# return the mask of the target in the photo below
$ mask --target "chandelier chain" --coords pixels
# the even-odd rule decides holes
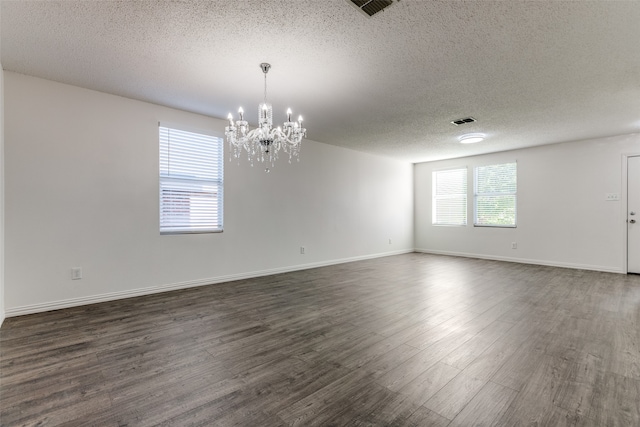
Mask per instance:
[[[267,102],[267,72],[264,72],[264,104],[268,103]]]

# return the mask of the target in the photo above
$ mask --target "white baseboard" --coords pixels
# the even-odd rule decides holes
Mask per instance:
[[[532,259],[516,258],[510,257],[494,256],[483,254],[479,254],[459,252],[441,251],[417,248],[416,247],[415,252],[439,255],[443,255],[492,260],[518,263],[539,265],[566,268],[605,272],[626,274],[626,272],[619,268],[613,268],[606,266],[558,262],[545,260]]]
[[[557,262],[545,260],[538,260],[459,252],[441,251],[417,248],[370,255],[324,261],[285,267],[208,278],[129,290],[49,302],[10,308],[6,309],[4,313],[0,313],[0,326],[5,317],[11,317],[98,303],[183,289],[226,282],[260,277],[345,263],[415,252],[431,254],[463,257],[548,266],[566,268],[626,274],[624,270],[604,266]]]
[[[6,317],[11,317],[61,309],[110,301],[182,289],[238,280],[254,278],[283,273],[327,266],[389,256],[415,252],[412,249],[403,250],[348,258],[331,260],[285,267],[215,277],[162,285],[96,295],[15,307],[6,309],[5,313]]]

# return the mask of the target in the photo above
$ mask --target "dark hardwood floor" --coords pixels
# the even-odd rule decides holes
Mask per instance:
[[[640,426],[640,277],[538,266],[419,254],[408,254],[124,300],[7,319],[0,330],[0,425],[5,426],[149,426],[343,426]]]

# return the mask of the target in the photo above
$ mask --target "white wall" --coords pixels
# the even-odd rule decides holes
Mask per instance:
[[[4,294],[5,290],[4,277],[4,203],[4,78],[2,70],[2,66],[0,63],[0,327],[5,319],[5,298]]]
[[[5,71],[6,154],[6,315],[16,315],[78,304],[337,262],[409,251],[413,250],[413,165],[306,140],[300,162],[290,165],[283,159],[268,175],[259,167],[252,168],[247,164],[225,163],[225,232],[217,234],[160,236],[158,229],[158,121],[182,124],[193,128],[223,132],[224,121]],[[83,280],[70,280],[70,267],[83,267]],[[306,246],[306,255],[299,254],[299,246]],[[307,126],[313,136],[312,117]]]
[[[415,164],[415,244],[418,251],[514,261],[616,272],[625,272],[625,255],[626,233],[625,216],[626,208],[623,177],[623,154],[640,153],[640,134],[629,135],[550,145],[487,155],[419,164]],[[518,163],[517,229],[473,227],[473,170],[475,166],[515,161]],[[468,168],[468,225],[464,227],[435,226],[431,224],[431,197],[432,171],[465,166]],[[619,193],[620,201],[605,201],[605,193]],[[511,249],[511,242],[517,242],[517,249]]]

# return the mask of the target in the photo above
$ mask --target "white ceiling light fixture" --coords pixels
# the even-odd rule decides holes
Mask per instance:
[[[480,142],[484,140],[486,135],[482,134],[465,134],[467,135],[463,135],[458,138],[459,142],[465,144],[471,144]]]
[[[243,150],[247,152],[249,162],[253,165],[254,161],[267,163],[266,172],[270,172],[269,165],[273,168],[278,157],[278,153],[282,148],[289,156],[289,162],[294,158],[299,159],[302,138],[306,137],[306,129],[302,127],[303,116],[299,116],[296,122],[291,121],[291,109],[287,109],[287,120],[282,127],[273,128],[273,113],[271,104],[267,103],[267,74],[271,66],[267,63],[261,63],[260,67],[264,74],[264,100],[259,105],[258,113],[259,117],[257,128],[250,130],[248,122],[244,120],[244,112],[241,106],[239,110],[239,120],[235,122],[231,113],[228,114],[229,126],[225,127],[225,134],[234,158],[239,159]]]

